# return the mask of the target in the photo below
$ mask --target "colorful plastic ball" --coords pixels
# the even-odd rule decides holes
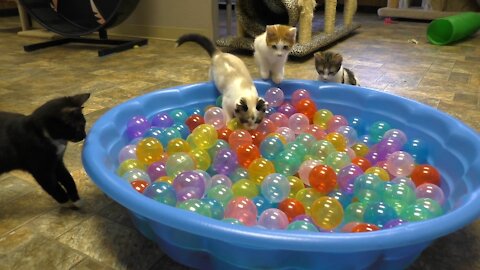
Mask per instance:
[[[229,201],[233,198],[233,192],[230,187],[223,185],[217,185],[213,186],[207,191],[206,196],[208,198],[214,199],[222,203],[223,206],[227,205]]]
[[[306,116],[308,118],[309,122],[313,122],[314,114],[316,113],[317,109],[315,102],[311,99],[307,98],[304,98],[293,104],[297,112],[302,114]]]
[[[307,160],[301,163],[298,173],[299,178],[303,181],[304,184],[309,185],[310,185],[309,180],[309,176],[312,169],[317,166],[322,164],[323,163],[319,160],[314,159],[310,160]]]
[[[371,164],[376,164],[381,161],[385,160],[387,156],[387,153],[383,152],[378,152],[375,147],[374,145],[364,157],[369,160]]]
[[[238,119],[237,118],[234,118],[230,119],[227,123],[227,128],[233,131],[235,130],[242,129],[242,125]]]
[[[364,214],[364,222],[377,225],[377,226],[381,228],[385,225],[384,224],[393,219],[394,219],[398,218],[397,213],[394,208],[382,202],[374,202],[376,203],[371,203],[366,206]]]
[[[347,142],[347,146],[350,147],[354,145],[357,142],[358,138],[357,132],[353,127],[349,126],[339,126],[335,131],[342,135],[346,138]]]
[[[294,198],[286,198],[285,200],[281,201],[278,205],[278,209],[279,209],[287,215],[288,219],[289,223],[290,222],[296,217],[300,215],[304,215],[305,213],[305,209],[302,203],[296,199]]]
[[[279,173],[283,174],[286,176],[293,175],[297,173],[302,161],[301,157],[298,156],[294,151],[290,150],[285,150],[281,152],[278,155],[273,161],[275,167],[275,171]]]
[[[161,133],[156,137],[162,144],[163,145],[168,145],[168,142],[176,138],[182,138],[182,136],[181,134],[176,128],[172,127],[168,127],[164,129],[163,129]]]
[[[268,106],[273,107],[277,107],[284,103],[284,95],[283,91],[279,88],[275,87],[272,87],[265,92],[264,99],[268,102]]]
[[[228,141],[228,139],[230,135],[233,131],[234,130],[231,130],[226,127],[222,128],[217,130],[218,138],[219,139],[226,141]]]
[[[226,223],[228,223],[234,225],[246,225],[244,224],[239,220],[234,218],[223,218],[222,221]]]
[[[416,198],[414,190],[409,186],[405,184],[397,184],[392,182],[388,182],[384,185],[382,193],[383,201],[388,205],[394,208],[397,214],[401,214],[406,207],[414,203]]]
[[[373,224],[366,223],[362,223],[353,227],[351,232],[355,233],[368,232],[377,231],[381,229],[377,226]]]
[[[122,176],[128,171],[134,169],[144,170],[146,169],[146,165],[138,160],[136,159],[128,159],[124,161],[118,166],[116,173],[118,174],[116,175]]]
[[[237,167],[233,172],[228,175],[232,182],[233,183],[243,179],[250,179],[249,173],[245,168],[241,167]]]
[[[296,136],[295,141],[293,142],[297,142],[302,144],[309,149],[313,144],[316,140],[316,139],[312,134],[306,133],[305,132]]]
[[[360,117],[356,116],[353,116],[348,119],[348,121],[350,126],[354,128],[357,132],[357,134],[364,134],[366,130],[366,124],[364,120]]]
[[[340,225],[343,219],[344,215],[343,208],[341,204],[336,199],[326,196],[324,196],[314,201],[311,207],[311,216],[314,222],[314,224],[324,230],[330,230],[334,229]]]
[[[356,222],[352,221],[354,222],[344,222],[344,224],[341,229],[341,232],[352,232],[352,229],[356,226],[362,223],[360,222]]]
[[[195,106],[190,109],[188,109],[187,113],[190,115],[196,114],[199,115],[203,115],[204,113],[204,109],[198,106]]]
[[[267,209],[274,208],[278,208],[278,203],[275,203],[268,200],[260,194],[252,199],[258,211],[258,214],[260,214]]]
[[[384,121],[376,121],[378,122],[374,122],[368,129],[368,132],[371,138],[374,143],[378,143],[383,137],[383,136],[385,133],[386,132],[391,129],[391,128],[390,124]]]
[[[247,130],[241,129],[237,129],[239,130],[234,130],[230,135],[228,141],[232,149],[236,149],[239,146],[243,144],[251,144],[252,142],[252,138],[250,134]]]
[[[131,182],[136,181],[144,181],[148,183],[152,182],[149,176],[144,170],[139,170],[141,169],[134,168],[124,173],[121,177],[125,180],[131,183]]]
[[[369,134],[365,134],[361,136],[359,136],[358,141],[359,142],[364,144],[369,147],[370,147],[377,143],[378,142],[375,142]]]
[[[277,127],[284,127],[288,126],[288,120],[289,118],[284,114],[277,112],[273,113],[267,118],[272,121],[273,124]]]
[[[295,113],[297,112],[295,108],[292,104],[288,103],[283,103],[282,105],[277,108],[277,112],[281,113],[289,117]]]
[[[212,184],[212,176],[211,178],[210,174],[203,170],[199,169],[196,169],[192,172],[198,173],[203,179],[205,183],[205,190],[207,190],[211,188]]]
[[[217,132],[213,125],[207,124],[203,124],[194,129],[195,130],[191,133],[192,139],[193,141],[195,146],[202,149],[208,149],[212,147],[216,142],[218,137]]]
[[[181,209],[196,213],[207,217],[212,217],[212,214],[209,207],[201,200],[199,199],[191,199],[183,201],[182,201],[178,203],[177,207]]]
[[[265,139],[272,137],[278,138],[281,142],[284,146],[285,145],[288,143],[285,137],[282,135],[276,132],[272,133],[271,133],[266,136]]]
[[[311,171],[309,175],[309,180],[310,186],[318,191],[323,194],[327,194],[333,190],[337,184],[335,171],[329,166],[321,164],[314,167]]]
[[[351,162],[350,158],[346,152],[339,151],[335,151],[331,153],[330,153],[325,160],[325,164],[331,167],[335,172],[339,172],[342,168],[350,164],[351,164]]]
[[[391,183],[400,184],[404,184],[408,186],[413,190],[417,189],[415,183],[410,179],[412,178],[406,177],[396,177],[390,181]]]
[[[285,138],[287,143],[292,142],[295,140],[295,134],[294,130],[288,127],[279,127],[275,132],[281,135]]]
[[[278,127],[273,121],[267,118],[264,118],[263,120],[258,126],[256,130],[265,136],[270,133],[274,132]]]
[[[364,174],[357,177],[354,182],[354,196],[361,202],[369,203],[372,202],[377,202],[381,200],[381,193],[383,181],[378,176],[371,174]]]
[[[274,174],[267,175],[264,179],[261,184],[261,192],[264,197],[268,200],[272,202],[277,203],[287,198],[290,192],[290,186],[288,178],[286,176],[279,173],[272,173]]]
[[[303,221],[313,224],[313,219],[307,214],[301,214],[303,215],[299,215],[295,217],[292,221],[292,222],[299,221]]]
[[[211,188],[217,185],[223,185],[228,187],[232,187],[232,182],[230,178],[226,175],[222,174],[216,174],[211,177]]]
[[[323,162],[325,161],[329,154],[330,154],[336,150],[334,146],[330,141],[324,140],[320,140],[316,142],[312,144],[312,146],[309,153],[311,155],[315,158]]]
[[[219,107],[223,107],[222,106],[223,95],[219,95],[216,99],[215,104],[215,106]]]
[[[168,113],[161,112],[154,115],[151,120],[151,125],[155,127],[164,128],[171,127],[174,123],[173,119],[172,119]]]
[[[217,139],[212,147],[207,150],[207,151],[209,154],[211,159],[213,160],[219,151],[223,149],[230,149],[230,146],[227,141],[226,141],[222,139]]]
[[[291,198],[295,198],[297,192],[305,188],[305,186],[302,180],[299,178],[295,176],[289,176],[286,178],[288,178],[290,186],[290,192],[288,197]]]
[[[352,164],[348,165],[344,167],[338,172],[337,177],[337,183],[339,190],[345,193],[346,194],[353,194],[354,190],[354,183],[356,178],[364,173],[362,169],[358,165],[352,163]]]
[[[213,218],[219,220],[223,219],[224,213],[224,208],[221,202],[220,202],[215,199],[209,198],[202,198],[201,200],[205,205],[206,208],[210,210],[211,216]]]
[[[402,219],[398,218],[397,218],[389,221],[383,225],[383,229],[388,229],[400,226],[405,224],[409,222],[407,222]]]
[[[398,139],[390,137],[383,137],[377,145],[375,146],[378,152],[385,153],[385,155],[387,155],[400,150],[402,149],[403,145]]]
[[[190,134],[191,133],[187,125],[178,123],[175,123],[172,127],[177,130],[180,134],[182,139],[186,139]]]
[[[225,208],[224,218],[234,218],[240,221],[247,226],[253,226],[257,224],[257,209],[255,205],[251,199],[244,197],[237,197],[229,201]]]
[[[351,147],[351,149],[355,152],[356,156],[361,157],[365,156],[369,151],[369,147],[364,143],[358,142],[356,143],[354,143]]]
[[[158,161],[149,165],[147,169],[147,172],[150,178],[151,179],[155,180],[163,176],[165,176],[167,175],[166,168],[166,163],[162,161]]]
[[[417,187],[425,183],[429,183],[434,184],[438,186],[440,186],[440,178],[441,178],[440,174],[436,168],[434,166],[426,164],[421,164],[415,166],[411,174],[411,178]]]
[[[166,175],[168,176],[162,176],[156,179],[155,182],[165,182],[171,185],[173,185],[173,182],[174,178],[170,176]]]
[[[175,177],[173,182],[173,186],[177,194],[177,201],[183,201],[194,198],[200,199],[204,196],[206,189],[206,182],[203,176],[198,173],[194,171],[186,171],[179,174]],[[185,194],[185,197],[179,196],[179,194]]]
[[[314,232],[318,232],[318,230],[316,226],[312,223],[304,221],[299,220],[299,221],[290,222],[286,229],[289,230],[297,230]]]
[[[225,127],[226,125],[226,121],[224,112],[222,108],[218,107],[212,107],[207,110],[206,111],[204,115],[204,120],[206,124],[210,124],[213,125],[216,130],[218,130]]]
[[[348,126],[348,121],[344,116],[340,115],[334,115],[327,121],[326,125],[326,129],[328,133],[335,132],[337,131],[337,129],[343,126]]]
[[[162,133],[163,133],[165,128],[154,127],[152,126],[143,134],[143,138],[151,137],[156,138],[159,140],[161,139]],[[138,141],[134,144],[138,143],[139,140]],[[142,138],[138,138],[136,139],[141,139]]]
[[[321,127],[320,126],[315,124],[311,124],[305,132],[312,135],[317,139],[315,140],[322,140],[325,138],[326,134],[325,130]]]
[[[288,224],[289,224],[287,215],[280,210],[275,208],[269,208],[271,209],[267,209],[261,213],[258,219],[258,225],[262,226],[267,229],[271,229],[282,230],[287,228]]]
[[[130,144],[128,144],[121,149],[118,155],[118,159],[119,163],[121,163],[126,160],[131,159],[137,159],[136,152],[136,145]]]
[[[309,120],[305,114],[301,113],[296,113],[289,117],[288,122],[288,126],[295,134],[299,134],[305,132],[309,126]]]
[[[250,132],[252,139],[252,143],[258,147],[260,147],[261,142],[262,143],[266,136],[265,134],[257,130],[252,130]]]
[[[432,218],[440,216],[444,213],[444,211],[442,207],[437,201],[430,198],[417,198],[417,201],[416,199],[415,204],[428,210],[431,214],[431,216]]]
[[[407,176],[411,174],[414,168],[414,160],[412,156],[408,153],[403,151],[396,151],[398,152],[394,152],[387,157],[386,164],[389,173],[395,176]]]
[[[351,202],[346,208],[345,206],[344,217],[344,223],[357,222],[363,222],[364,220],[363,216],[364,216],[366,206],[364,203],[358,202]]]
[[[311,96],[309,92],[305,89],[298,89],[294,91],[291,96],[291,103],[294,104],[295,104],[301,100],[307,98],[311,98]]]
[[[275,172],[275,168],[273,163],[267,159],[260,157],[259,157],[249,164],[248,170],[248,175],[250,179],[254,182],[258,184],[262,183],[262,182],[266,176]]]
[[[202,124],[205,124],[205,122],[204,118],[200,115],[196,114],[191,114],[185,121],[185,123],[188,127],[190,131],[190,132],[194,130],[197,127]]]
[[[403,150],[411,154],[417,164],[422,164],[427,162],[427,159],[428,151],[426,143],[422,140],[417,138],[413,138],[413,139],[407,141],[407,142],[404,146]]]
[[[174,123],[185,123],[185,121],[188,117],[188,115],[186,111],[182,109],[176,109],[172,110],[168,113],[169,115],[172,119]]]
[[[232,186],[232,191],[235,197],[243,196],[251,199],[259,195],[260,193],[258,185],[254,182],[248,179],[243,179],[236,181]]]
[[[358,156],[353,159],[352,160],[352,164],[354,164],[358,166],[363,170],[361,171],[365,171],[372,166],[369,160],[363,157],[358,157]]]
[[[347,139],[341,134],[337,132],[330,132],[325,136],[325,140],[331,142],[337,151],[343,151],[347,146]]]
[[[415,189],[416,197],[419,198],[429,198],[438,202],[438,204],[443,205],[443,204],[445,200],[445,196],[443,190],[438,186],[434,184],[429,183],[425,183],[420,185]]]
[[[320,110],[319,110],[314,114],[313,123],[319,126],[324,129],[327,129],[327,124],[329,120],[333,117],[333,113],[330,110],[326,109],[322,109]]]
[[[383,137],[383,138],[387,138],[393,141],[394,141],[403,147],[407,142],[408,139],[406,135],[402,130],[398,129],[391,129],[387,131],[386,131]]]
[[[138,192],[142,194],[149,185],[149,182],[141,180],[137,180],[130,182],[131,186]]]
[[[140,137],[142,137],[145,132],[150,128],[150,124],[146,117],[145,117],[141,115],[137,115],[135,116],[134,116],[128,120],[126,128],[126,132],[127,138],[131,140]]]
[[[219,150],[213,161],[212,166],[215,171],[222,174],[228,175],[236,169],[238,165],[237,157],[236,152],[231,149],[226,148]]]
[[[198,149],[192,149],[187,153],[191,156],[195,163],[195,168],[198,169],[206,171],[210,166],[211,164],[211,159],[209,154],[206,150],[200,149],[196,148]]]
[[[191,147],[187,141],[183,139],[179,138],[174,138],[168,142],[167,148],[167,152],[169,155],[180,152],[189,152],[191,149]]]
[[[400,216],[403,219],[410,222],[428,220],[443,214],[443,211],[440,205],[434,200],[427,198],[423,198],[421,199],[417,199],[415,203],[406,207]]]
[[[239,145],[236,149],[236,152],[238,160],[238,164],[244,168],[248,168],[251,163],[256,159],[260,157],[261,157],[260,151],[256,145],[252,144],[241,144],[243,145]]]
[[[306,214],[310,215],[311,206],[315,200],[325,195],[325,194],[318,192],[315,188],[305,187],[297,192],[295,196],[295,199],[299,200],[303,205],[305,209]]]
[[[388,172],[384,169],[378,166],[373,166],[364,171],[367,174],[372,174],[378,176],[381,180],[385,181],[389,181],[390,180],[390,176]]]
[[[172,206],[176,206],[177,201],[175,189],[174,190],[173,186],[166,182],[154,182],[149,186],[147,188],[143,194],[148,197],[153,199],[158,202]]]
[[[179,174],[185,171],[190,171],[196,169],[194,160],[186,153],[185,153],[179,152],[181,153],[173,153],[175,154],[169,156],[166,162],[166,167],[167,175],[170,176],[175,177]]]

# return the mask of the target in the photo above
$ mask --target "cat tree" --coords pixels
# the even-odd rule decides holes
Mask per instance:
[[[453,1],[441,0],[423,0],[420,6],[415,6],[411,0],[388,0],[387,7],[381,8],[377,10],[378,16],[384,17],[405,18],[409,19],[432,20],[437,18],[449,16],[457,14],[460,12],[471,11],[480,11],[480,0],[475,1],[471,0],[457,0]]]
[[[361,25],[352,21],[357,8],[357,0],[346,0],[344,5],[343,16],[343,24],[336,24],[336,16],[337,0],[325,0],[325,6],[323,31],[314,32],[312,28],[314,16],[314,11],[316,4],[316,0],[237,0],[236,6],[237,24],[237,36],[230,36],[216,40],[219,47],[226,47],[236,49],[240,49],[253,50],[253,42],[255,37],[265,31],[266,25],[279,24],[284,24],[298,27],[297,43],[293,48],[290,55],[301,57],[308,55],[350,34]]]

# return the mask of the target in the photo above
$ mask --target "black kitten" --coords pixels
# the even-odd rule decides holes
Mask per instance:
[[[85,127],[86,121],[82,112],[83,104],[91,97],[89,93],[66,97],[51,100],[38,108],[30,115],[26,116],[21,114],[5,112],[0,112],[0,174],[17,169],[29,172],[46,192],[58,202],[64,204],[71,201],[75,206],[79,206],[80,200],[74,180],[63,163],[63,157],[68,141],[79,142],[86,137]]]

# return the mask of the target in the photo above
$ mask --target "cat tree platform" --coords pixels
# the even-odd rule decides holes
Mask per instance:
[[[253,43],[255,37],[261,34],[265,31],[266,25],[279,24],[283,24],[297,27],[297,41],[289,55],[297,57],[303,57],[313,53],[349,35],[361,25],[352,21],[357,8],[357,0],[346,0],[344,5],[343,24],[336,24],[336,12],[337,0],[325,0],[324,31],[312,32],[312,24],[314,9],[316,4],[316,0],[237,0],[236,10],[237,16],[237,36],[230,36],[218,39],[216,42],[219,47],[224,47],[235,49],[254,50]]]
[[[411,19],[426,20],[432,20],[443,17],[451,16],[462,12],[473,11],[480,11],[480,0],[475,1],[471,0],[458,0],[454,1],[438,0],[422,1],[422,6],[412,6],[409,0],[388,0],[387,7],[385,7],[378,9],[377,14],[381,17],[387,17]]]

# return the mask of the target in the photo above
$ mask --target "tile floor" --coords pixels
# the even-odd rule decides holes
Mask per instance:
[[[81,211],[62,209],[40,189],[28,174],[18,171],[0,175],[0,269],[188,269],[171,260],[150,241],[141,236],[134,228],[125,210],[115,202],[105,197],[83,170],[81,160],[82,143],[69,144],[65,158],[66,163],[76,181],[86,205]],[[0,18],[0,110],[28,113],[51,98],[84,92],[93,93],[85,108],[89,128],[100,116],[112,107],[130,98],[162,88],[207,80],[208,56],[196,45],[186,45],[174,50],[174,42],[150,39],[148,46],[100,58],[96,56],[96,50],[89,46],[73,44],[26,53],[21,46],[41,41],[41,39],[18,36],[19,22],[17,17]],[[355,72],[362,85],[420,101],[458,118],[476,130],[480,130],[480,33],[452,46],[435,46],[428,44],[425,35],[427,22],[397,21],[388,26],[374,14],[359,13],[355,18],[363,25],[355,34],[329,47],[345,55],[345,65]],[[480,269],[480,220],[465,228],[438,240],[422,254],[409,269]],[[313,58],[292,59],[286,64],[287,78],[315,79]],[[242,52],[241,57],[252,71],[254,78],[258,76],[251,54]],[[417,40],[418,44],[410,43],[411,38]]]

